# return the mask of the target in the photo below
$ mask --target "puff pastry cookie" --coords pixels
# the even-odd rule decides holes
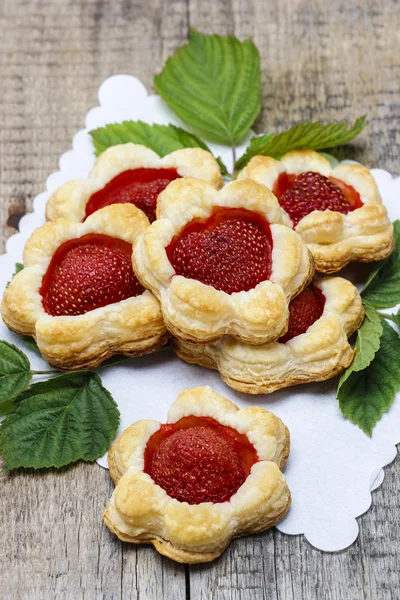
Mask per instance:
[[[347,339],[361,324],[364,317],[364,312],[360,296],[356,288],[347,280],[337,277],[322,279],[315,279],[312,284],[293,300],[290,306],[289,330],[279,341],[259,346],[253,346],[239,342],[230,337],[225,337],[211,345],[202,345],[175,340],[173,345],[177,355],[185,361],[218,370],[225,383],[236,390],[251,394],[269,393],[288,386],[314,381],[321,381],[333,377],[349,366],[353,360],[354,352]]]
[[[81,222],[96,210],[114,203],[132,203],[144,211],[150,221],[154,221],[158,194],[172,181],[183,176],[192,176],[203,180],[218,189],[223,185],[219,165],[211,153],[199,148],[189,148],[177,150],[161,158],[149,148],[136,144],[128,143],[110,147],[100,155],[87,179],[70,181],[61,186],[48,200],[46,214],[48,221],[60,218]]]
[[[289,453],[289,432],[280,419],[264,409],[252,407],[242,410],[207,386],[184,390],[170,407],[166,426],[151,420],[138,421],[128,428],[111,447],[108,457],[111,477],[117,486],[103,514],[105,523],[121,540],[138,544],[152,543],[158,552],[181,563],[198,563],[211,561],[221,554],[232,538],[263,531],[277,523],[288,511],[290,504],[290,493],[284,476],[281,472]]]
[[[386,209],[383,205],[374,179],[367,168],[358,164],[342,164],[332,169],[328,160],[315,151],[309,150],[297,150],[288,153],[279,161],[269,157],[257,156],[250,160],[247,166],[239,173],[238,178],[251,178],[266,185],[277,197],[291,224],[307,244],[314,257],[317,271],[328,273],[336,272],[352,261],[370,262],[382,259],[388,256],[394,248],[393,235],[393,227],[388,217]]]
[[[207,344],[227,333],[252,344],[261,344],[277,338],[286,331],[288,318],[288,302],[308,284],[314,273],[313,260],[305,244],[298,234],[283,224],[281,210],[275,197],[266,187],[252,180],[233,181],[218,192],[206,183],[197,179],[185,178],[173,181],[158,197],[157,219],[138,239],[133,251],[133,261],[137,275],[144,286],[152,291],[160,301],[164,320],[169,331],[180,338]]]
[[[168,336],[163,322],[159,304],[153,295],[141,287],[132,268],[131,258],[133,241],[150,225],[143,212],[132,205],[117,204],[97,211],[82,224],[61,219],[38,228],[29,239],[24,249],[24,269],[15,276],[5,292],[1,308],[3,320],[9,328],[21,334],[34,336],[43,356],[49,363],[63,370],[94,368],[111,355],[118,353],[133,356],[150,352],[164,344]]]

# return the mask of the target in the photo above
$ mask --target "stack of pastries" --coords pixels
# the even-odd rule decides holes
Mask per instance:
[[[227,385],[247,393],[267,393],[292,384],[329,379],[350,365],[354,353],[347,339],[361,324],[364,314],[359,293],[349,281],[338,276],[322,277],[314,274],[333,274],[352,261],[369,262],[387,257],[393,249],[393,230],[369,169],[357,164],[344,164],[332,169],[326,158],[311,150],[299,150],[288,153],[279,161],[263,156],[254,157],[233,181],[224,185],[217,162],[209,152],[196,148],[179,150],[161,158],[142,145],[126,144],[109,148],[100,156],[87,179],[68,182],[56,191],[47,203],[47,224],[35,231],[24,247],[24,270],[15,276],[3,297],[2,318],[13,331],[34,337],[44,357],[57,368],[68,370],[95,367],[116,352],[134,356],[154,351],[171,337],[174,350],[182,360],[218,370]]]
[[[171,339],[176,354],[185,361],[218,370],[223,380],[236,390],[252,394],[267,393],[291,385],[331,378],[350,365],[355,354],[347,339],[360,325],[365,315],[360,296],[354,285],[342,277],[314,275],[335,273],[353,260],[368,262],[384,258],[393,250],[393,231],[372,176],[363,165],[343,165],[332,170],[328,161],[314,151],[291,151],[279,161],[259,156],[252,159],[236,180],[224,185],[218,164],[210,153],[201,149],[181,149],[161,158],[143,146],[127,144],[110,148],[101,155],[87,179],[68,182],[55,192],[47,204],[47,223],[32,234],[24,249],[24,269],[13,278],[2,301],[2,318],[13,331],[34,337],[44,358],[61,370],[93,368],[115,353],[135,356],[152,352]],[[277,417],[260,407],[241,409],[207,387],[183,391],[169,410],[167,424],[145,419],[132,424],[115,442],[109,452],[110,475],[117,486],[102,516],[108,528],[122,540],[138,544],[152,543],[159,552],[179,562],[208,562],[221,554],[232,538],[262,531],[276,524],[290,508],[291,496],[282,470],[289,455],[290,441],[288,429]]]

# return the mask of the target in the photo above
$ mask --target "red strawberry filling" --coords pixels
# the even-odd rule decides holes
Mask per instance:
[[[146,446],[144,458],[144,471],[149,474],[156,484],[163,488],[171,498],[191,504],[206,502],[218,503],[228,501],[244,482],[250,472],[252,466],[259,460],[255,449],[246,436],[229,427],[222,425],[212,418],[190,416],[180,419],[177,423],[162,425],[158,431],[151,436]]]
[[[125,241],[100,234],[89,234],[82,237],[67,241],[60,246],[54,254],[47,271],[43,279],[40,291],[44,308],[47,313],[54,316],[67,315],[80,315],[97,308],[105,306],[140,294],[144,291],[133,272],[131,262],[132,246]]]
[[[114,178],[102,189],[92,195],[87,203],[86,208],[85,219],[94,212],[106,206],[117,203],[132,203],[142,210],[147,216],[152,223],[156,218],[156,208],[158,195],[165,189],[170,182],[180,177],[176,169],[158,169],[138,168],[140,169],[128,170],[121,173]]]
[[[253,289],[259,282],[269,279],[271,272],[271,257],[273,244],[269,224],[263,216],[245,209],[215,208],[211,216],[205,221],[192,221],[174,238],[166,249],[167,255],[177,275],[194,279],[230,294]]]
[[[318,210],[322,211],[329,210],[336,211],[345,214],[363,205],[358,192],[351,186],[333,177],[326,177],[318,173],[312,172],[306,172],[299,175],[288,174],[285,172],[280,175],[273,186],[273,192],[281,205],[289,215],[295,227],[300,220],[314,210]]]
[[[281,343],[285,343],[297,336],[306,332],[311,325],[321,317],[325,303],[325,297],[319,288],[310,285],[295,298],[291,302],[289,306],[289,323],[288,330],[285,335],[278,340]]]

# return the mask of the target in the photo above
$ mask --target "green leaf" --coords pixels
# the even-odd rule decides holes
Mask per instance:
[[[15,276],[18,273],[23,270],[24,266],[22,263],[18,262],[15,265],[15,270],[12,276],[12,279],[6,284],[6,288],[10,285],[11,281]]]
[[[347,370],[343,372],[339,381],[338,390],[353,372],[361,371],[369,366],[380,346],[380,339],[383,332],[383,328],[380,317],[376,311],[372,306],[365,305],[366,315],[362,325],[358,330],[355,348],[356,353],[353,362]]]
[[[14,398],[23,391],[27,389],[32,376],[30,369],[30,364],[28,359],[24,353],[15,346],[5,341],[0,341],[0,404]]]
[[[399,366],[400,346],[400,338],[393,328],[384,321],[380,347],[373,360],[365,370],[352,372],[339,388],[338,393],[340,408],[344,416],[360,427],[365,432],[370,436],[376,423],[390,407],[396,393],[400,388],[400,370]]]
[[[334,156],[328,153],[324,152],[319,152],[319,154],[329,161],[330,164],[332,169],[336,168],[339,164],[339,160]]]
[[[97,157],[108,148],[119,144],[130,143],[140,144],[149,148],[162,157],[178,149],[199,147],[211,153],[207,145],[197,136],[171,124],[167,125],[149,124],[139,121],[123,121],[125,122],[109,124],[104,127],[90,131],[94,145]],[[227,174],[227,170],[221,159],[217,158],[221,171],[222,175]]]
[[[396,247],[391,256],[384,260],[379,262],[376,267],[370,275],[362,292],[362,299],[378,308],[390,308],[400,303],[400,220],[394,221],[394,238]]]
[[[18,273],[24,269],[24,265],[22,263],[18,262],[15,265],[15,269],[14,276]]]
[[[246,152],[237,162],[235,168],[239,170],[243,168],[250,160],[253,156],[260,155],[268,156],[279,159],[289,151],[301,148],[305,149],[322,150],[335,147],[349,142],[361,133],[365,126],[365,116],[357,119],[353,126],[349,128],[346,123],[332,123],[327,125],[317,122],[308,122],[298,124],[286,131],[275,135],[269,134],[259,137],[253,138]]]
[[[21,340],[29,349],[34,351],[37,353],[41,354],[37,344],[34,338],[29,336],[22,336],[21,334]]]
[[[230,144],[238,142],[248,131],[260,111],[260,64],[258,50],[250,39],[242,42],[230,36],[222,37],[218,35],[204,35],[192,29],[190,42],[181,48],[167,60],[161,73],[154,78],[156,90],[183,121],[217,139],[221,142]]]
[[[100,378],[93,372],[82,371],[56,377],[33,385],[19,396],[12,410],[0,424],[0,447],[3,451],[4,469],[9,470],[21,467],[34,468],[60,467],[79,460],[93,461],[105,453],[116,433],[119,422],[119,411],[110,393],[102,386]]]

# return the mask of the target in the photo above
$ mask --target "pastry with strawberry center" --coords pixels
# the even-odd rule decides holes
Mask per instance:
[[[158,197],[158,219],[152,223],[135,244],[132,260],[140,282],[154,293],[160,301],[166,327],[175,337],[194,342],[209,343],[226,334],[251,344],[262,344],[279,338],[287,330],[288,304],[311,280],[314,270],[313,259],[298,233],[283,224],[283,213],[276,198],[266,187],[251,180],[231,182],[218,192],[202,181],[191,178],[182,178],[172,182]]]
[[[345,214],[363,206],[359,193],[351,186],[333,177],[327,177],[317,172],[305,172],[297,176],[285,173],[280,175],[276,181],[272,190],[277,197],[280,204],[289,215],[295,227],[300,220],[314,210],[324,211],[328,210],[335,211]]]
[[[253,464],[258,460],[256,452],[246,437],[231,428],[223,426],[210,417],[186,417],[172,425],[164,425],[151,437],[146,446],[144,471],[150,475],[156,484],[163,488],[171,498],[191,504],[206,502],[218,503],[228,501],[244,482],[250,471]]]
[[[43,357],[52,365],[61,370],[69,371],[96,367],[114,354],[137,356],[151,352],[164,345],[168,338],[157,299],[140,284],[132,265],[132,247],[138,236],[150,225],[144,213],[131,203],[110,205],[95,212],[81,224],[63,219],[48,223],[34,231],[24,247],[24,268],[13,279],[6,291],[1,306],[2,318],[9,328],[21,334],[33,336]]]
[[[311,325],[321,317],[325,303],[325,297],[320,289],[311,285],[304,290],[295,298],[291,302],[289,306],[289,319],[288,330],[284,336],[279,339],[279,343],[285,343],[293,338],[306,332]]]
[[[157,197],[171,181],[180,177],[176,169],[155,169],[141,168],[124,171],[111,180],[105,187],[91,196],[86,206],[85,215],[85,219],[94,212],[106,206],[116,203],[132,203],[143,211],[151,222],[155,221],[156,215]]]
[[[229,336],[225,336],[212,344],[204,345],[174,338],[173,347],[177,355],[186,362],[218,370],[224,382],[237,391],[253,394],[268,393],[290,386],[303,383],[325,380],[335,376],[350,365],[354,356],[354,352],[347,339],[362,323],[365,314],[359,293],[354,285],[347,280],[337,277],[317,279],[290,302],[288,328],[285,334],[276,341],[257,346],[244,343]]]
[[[61,315],[80,315],[90,311],[143,293],[144,289],[139,283],[132,269],[131,257],[132,251],[132,245],[122,240],[98,234],[89,234],[83,237],[66,242],[59,247],[54,255],[44,278],[40,292],[43,298],[43,305],[47,313],[54,316]]]
[[[290,495],[285,478],[281,471],[287,460],[290,445],[289,432],[281,420],[271,413],[259,407],[248,407],[242,410],[206,386],[184,390],[170,408],[166,425],[152,420],[139,420],[126,429],[109,450],[108,459],[111,477],[117,486],[103,514],[107,527],[123,541],[138,544],[151,543],[161,553],[179,562],[190,563],[208,562],[221,554],[232,538],[263,531],[277,523],[289,511]]]
[[[394,248],[393,233],[393,226],[383,205],[377,185],[372,174],[365,166],[358,164],[342,163],[333,168],[327,159],[316,151],[303,149],[290,151],[279,160],[266,156],[254,156],[238,175],[239,180],[249,178],[263,184],[274,193],[280,204],[286,224],[296,230],[305,242],[312,253],[317,271],[324,273],[334,273],[353,261],[368,262],[380,260],[390,255]]]
[[[166,249],[169,259],[175,270],[176,274],[202,282],[228,294],[250,290],[262,281],[269,279],[271,268],[272,240],[268,222],[264,217],[245,209],[217,208],[206,221],[189,223],[172,241]]]
[[[144,212],[151,223],[156,219],[157,201],[159,195],[173,181],[187,176],[199,178],[218,190],[223,184],[219,165],[211,153],[200,148],[186,148],[175,151],[162,157],[146,147],[138,144],[127,143],[109,147],[99,156],[87,178],[67,182],[57,189],[48,200],[46,208],[46,219],[52,221],[62,217],[77,222],[83,222],[91,215],[102,208],[116,204],[133,204]]]

